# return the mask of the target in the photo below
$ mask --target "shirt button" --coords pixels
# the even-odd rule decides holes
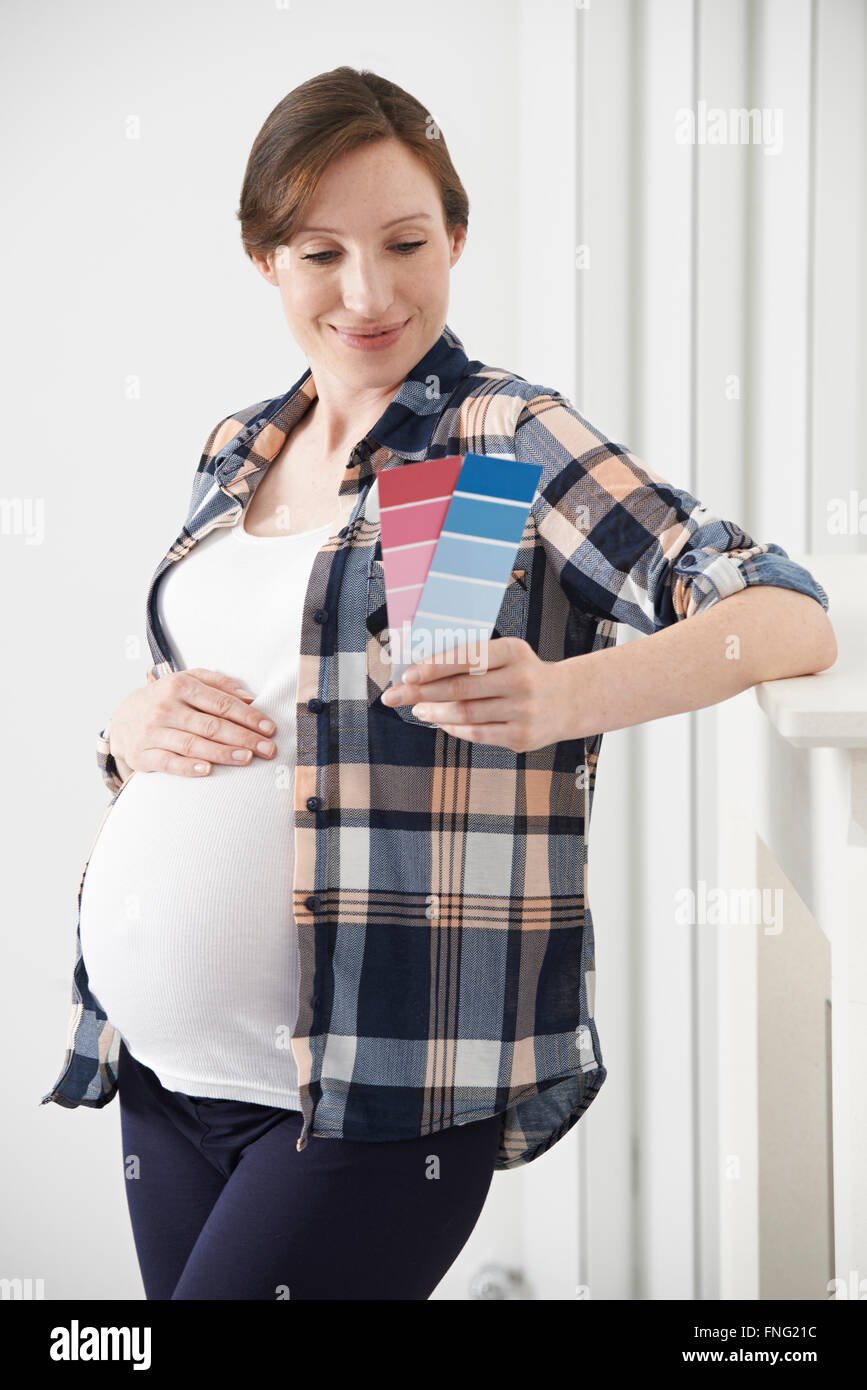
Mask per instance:
[[[318,902],[315,896],[308,896],[305,900],[305,906],[312,912],[316,911],[318,906]]]
[[[307,707],[310,712],[317,713],[321,712],[324,707],[324,703],[316,697],[307,702]]]
[[[323,626],[328,620],[328,611],[325,609],[316,609],[312,615],[315,622]]]
[[[679,562],[682,567],[692,567],[695,562],[695,557],[691,554],[687,554],[681,558]]]
[[[345,537],[348,533],[349,527],[345,526],[340,529],[339,533],[338,533],[340,537]]]
[[[313,796],[307,799],[306,804],[308,810],[313,811],[320,809],[321,805],[321,799],[315,796]]]

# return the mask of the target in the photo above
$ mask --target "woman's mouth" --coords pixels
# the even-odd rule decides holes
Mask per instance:
[[[398,340],[409,320],[407,320],[391,329],[381,332],[370,334],[348,331],[332,324],[331,326],[341,341],[350,347],[369,352],[374,351],[381,351],[389,347]]]

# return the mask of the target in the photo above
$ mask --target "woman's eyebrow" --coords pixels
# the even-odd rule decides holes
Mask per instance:
[[[423,219],[431,220],[431,215],[423,212],[416,213],[398,217],[389,221],[381,226],[380,230],[385,230],[392,226],[406,221]],[[302,227],[297,229],[294,236],[299,236],[304,233],[315,232],[339,235],[340,233],[334,229],[317,227]]]

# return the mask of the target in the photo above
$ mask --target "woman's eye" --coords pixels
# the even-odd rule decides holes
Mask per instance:
[[[396,243],[393,249],[403,256],[412,254],[420,247],[426,244],[425,239],[414,242]],[[332,263],[327,258],[339,254],[331,251],[303,255],[300,259],[323,265]]]

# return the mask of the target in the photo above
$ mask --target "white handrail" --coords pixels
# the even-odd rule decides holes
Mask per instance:
[[[813,676],[763,682],[754,687],[758,704],[783,737],[794,746],[808,748],[830,747],[867,749],[867,555],[827,556],[797,556],[790,557],[807,568],[827,592],[829,599],[828,613],[837,638],[838,658],[834,666]]]

